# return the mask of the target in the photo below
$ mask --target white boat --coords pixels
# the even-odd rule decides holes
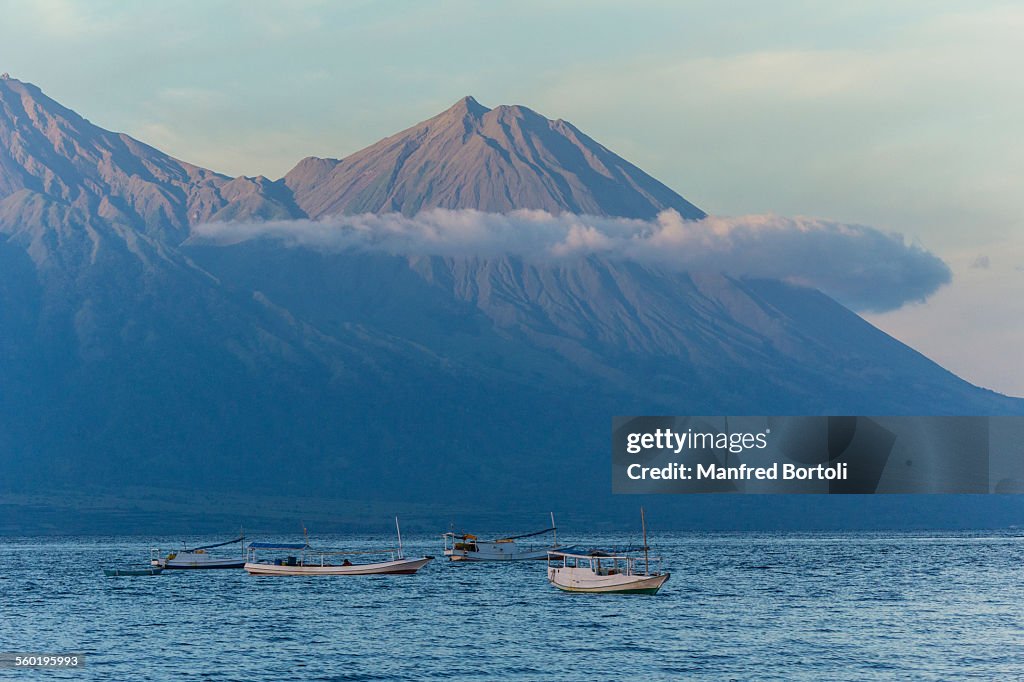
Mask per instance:
[[[475,535],[466,533],[460,534],[449,532],[443,535],[445,544],[444,554],[451,561],[501,561],[544,560],[550,551],[572,551],[574,547],[564,547],[559,545],[557,539],[557,530],[552,512],[551,517],[551,527],[540,531],[492,540],[481,540]],[[524,546],[515,542],[518,540],[543,536],[549,534],[553,534],[552,545],[534,545]]]
[[[651,559],[648,554],[645,523],[643,557],[622,553],[609,553],[597,551],[584,554],[555,551],[549,552],[547,570],[549,582],[559,589],[570,592],[634,594],[656,594],[670,577],[669,572],[651,571]],[[660,559],[654,560],[660,564]]]
[[[315,550],[306,542],[300,544],[250,543],[244,568],[250,575],[263,576],[303,576],[413,574],[435,558],[429,555],[413,559],[406,558],[403,553],[400,529],[396,517],[396,527],[398,531],[398,549],[355,552],[343,552]],[[260,550],[281,552],[286,551],[297,553],[273,560],[259,560],[256,555]],[[348,557],[363,556],[379,556],[389,555],[387,560],[365,563],[355,563]],[[340,557],[345,558],[338,564]]]
[[[666,572],[649,572],[637,564],[643,560],[639,557],[601,552],[594,552],[587,554],[574,554],[559,552],[549,552],[548,557],[548,578],[550,583],[561,590],[572,592],[655,594],[669,578],[670,574]]]
[[[244,556],[226,557],[208,553],[208,550],[244,542],[244,535],[229,541],[195,548],[184,548],[177,552],[172,552],[163,557],[160,548],[151,549],[150,565],[157,568],[186,570],[199,569],[234,569],[243,568],[245,561]]]
[[[250,575],[263,576],[337,575],[414,574],[434,558],[430,556],[413,559],[398,558],[381,562],[357,564],[347,560],[341,563],[330,563],[328,559],[332,555],[353,553],[315,552],[305,554],[301,557],[289,557],[295,560],[271,563],[253,561],[245,563],[244,568]],[[288,549],[290,546],[274,546],[262,543],[252,543],[262,549]]]

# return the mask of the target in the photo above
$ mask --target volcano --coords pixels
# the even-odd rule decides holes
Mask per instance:
[[[817,290],[778,281],[666,270],[590,255],[543,264],[512,256],[397,255],[361,252],[324,253],[261,239],[220,246],[191,239],[195,226],[210,222],[304,219],[363,212],[413,214],[429,207],[502,212],[521,209],[647,219],[668,208],[690,219],[705,215],[689,201],[563,121],[551,121],[522,106],[485,107],[467,97],[443,113],[342,159],[306,158],[282,179],[229,177],[174,158],[133,138],[99,128],[25,82],[0,80],[0,484],[7,496],[82,489],[113,496],[140,486],[159,491],[188,490],[189,510],[213,514],[203,502],[231,492],[296,494],[393,505],[410,500],[484,510],[546,508],[555,496],[571,506],[609,497],[608,450],[611,417],[620,414],[1023,414],[1024,402],[971,385],[884,333]],[[65,505],[63,518],[80,517],[81,508]],[[31,517],[11,511],[13,528]]]
[[[471,97],[465,97],[446,111],[341,160],[311,157],[303,160],[283,178],[299,206],[312,218],[341,213],[355,214],[393,211],[411,215],[428,208],[470,208],[491,212],[531,209],[582,214],[650,218],[665,209],[676,209],[684,218],[702,218],[705,214],[681,196],[561,119],[552,121],[523,106],[484,107]]]

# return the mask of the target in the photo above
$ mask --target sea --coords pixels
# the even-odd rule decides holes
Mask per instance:
[[[445,562],[439,535],[404,537],[405,554],[438,557],[416,575],[345,577],[250,577],[243,570],[175,571],[152,577],[105,577],[102,568],[147,563],[152,546],[172,551],[181,541],[150,537],[0,537],[0,653],[84,654],[85,666],[71,669],[0,669],[1,680],[723,680],[1024,679],[1024,533],[1011,531],[995,533],[661,533],[649,541],[671,578],[655,596],[564,594],[547,583],[544,562],[462,564]],[[392,537],[353,535],[310,538],[314,546],[359,550],[395,545]],[[569,539],[584,547],[616,548],[638,541],[635,536],[607,534]],[[190,537],[191,545],[217,542],[220,537]],[[259,540],[295,542],[296,538],[267,536]]]

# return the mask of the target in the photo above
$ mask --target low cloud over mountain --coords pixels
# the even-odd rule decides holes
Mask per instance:
[[[578,509],[609,502],[606,457],[609,418],[618,414],[1021,414],[1024,403],[971,385],[884,333],[824,293],[858,309],[883,310],[926,296],[951,278],[945,263],[896,234],[820,220],[766,216],[715,218],[569,124],[515,105],[486,109],[472,99],[341,160],[308,157],[283,179],[229,177],[176,159],[131,137],[102,129],[23,82],[0,79],[0,409],[0,494],[75,490],[117,495],[135,485],[162,491],[197,515],[221,508],[219,492],[327,497],[392,509],[398,501],[481,511],[547,508],[553,498]],[[21,518],[44,518],[34,506],[24,506]]]
[[[902,235],[880,231],[871,227],[810,218],[755,215],[686,220],[670,208],[651,220],[630,219],[524,210],[504,214],[467,210],[432,209],[411,217],[396,213],[333,216],[321,219],[205,223],[194,228],[194,240],[228,245],[259,238],[277,239],[290,246],[305,247],[329,253],[351,250],[369,250],[404,256],[520,256],[532,261],[547,261],[593,254],[681,271],[723,273],[736,277],[780,279],[817,288],[856,310],[877,312],[895,309],[908,302],[922,300],[951,280],[951,270],[941,259],[917,245],[907,243]]]

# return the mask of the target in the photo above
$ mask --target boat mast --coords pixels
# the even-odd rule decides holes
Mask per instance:
[[[396,523],[396,527],[398,538],[398,558],[400,559],[404,558],[401,534],[398,517],[396,515],[395,519]]]
[[[551,522],[552,528],[554,532],[554,545],[552,546],[558,547],[557,536],[557,528],[555,522],[553,512],[550,512]]]
[[[643,535],[643,539],[645,562],[645,574],[649,576],[649,566],[648,547],[646,531],[644,508],[641,506],[642,531]]]

